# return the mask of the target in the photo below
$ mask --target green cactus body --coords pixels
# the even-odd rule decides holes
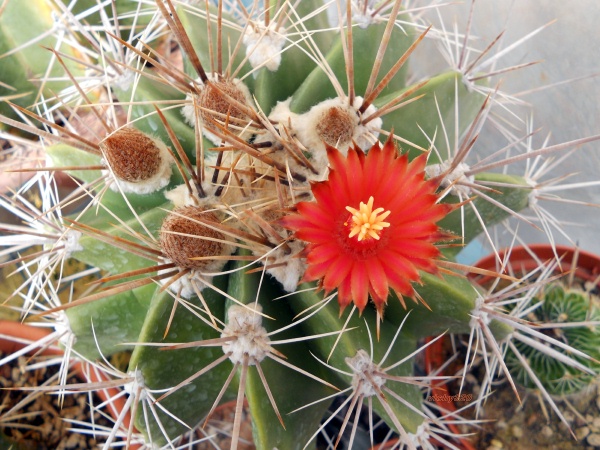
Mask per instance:
[[[288,338],[299,340],[281,350],[292,364],[341,388],[351,387],[352,379],[347,375],[332,376],[311,354],[342,371],[349,371],[348,361],[373,347],[372,361],[376,364],[392,344],[396,331],[407,312],[393,296],[381,324],[379,339],[372,336],[377,318],[369,308],[360,319],[355,313],[343,333],[304,341],[303,337],[317,336],[344,329],[344,318],[339,316],[338,306],[332,302],[312,317],[288,330]],[[315,430],[330,401],[324,401],[291,414],[287,413],[333,393],[332,388],[267,358],[261,366],[285,425],[283,429],[267,395],[261,377],[252,365],[246,370],[244,391],[253,418],[255,443],[261,448],[303,448],[294,436]],[[412,95],[424,94],[424,98],[384,116],[384,127],[423,148],[431,147],[427,137],[433,137],[442,124],[454,131],[453,117],[456,100],[461,113],[460,134],[464,132],[483,104],[483,96],[465,88],[459,74],[451,72],[434,77]],[[452,276],[441,278],[423,273],[417,291],[430,307],[409,307],[410,316],[388,355],[390,363],[400,360],[416,350],[416,338],[446,331],[469,332],[469,312],[475,307],[476,292],[468,282]],[[285,52],[278,70],[259,69],[256,77],[245,77],[244,82],[267,114],[277,103],[291,97],[290,109],[296,113],[305,111],[336,94],[322,69],[308,64],[309,60],[298,46]],[[161,425],[151,416],[139,414],[135,425],[154,441],[165,442],[186,430],[182,422],[193,428],[210,410],[233,366],[226,360],[161,400],[157,414]],[[149,294],[137,302],[123,294],[101,300],[104,305],[119,301],[139,309],[144,325],[131,327],[126,338],[131,342],[137,330],[141,329],[137,342],[165,343],[199,341],[219,337],[219,332],[207,323],[208,317],[201,321],[180,304],[171,319],[174,297],[157,288],[147,310]],[[152,391],[172,388],[216,361],[223,354],[219,347],[199,347],[171,350],[141,345],[134,349],[130,369],[140,371],[146,387]],[[274,319],[263,319],[265,328],[272,332],[292,322],[293,316],[321,301],[322,295],[308,289],[285,300],[271,301],[285,292],[267,275],[259,292],[259,274],[246,275],[241,268],[228,277],[221,277],[219,283],[226,283],[229,297],[246,304],[258,300],[264,314]],[[142,76],[128,91],[116,91],[120,100],[137,102],[132,107],[135,126],[146,132],[159,135],[165,143],[170,140],[153,109],[164,101],[183,100],[182,94],[163,82]],[[73,254],[76,258],[114,274],[152,266],[152,261],[112,246],[110,242],[91,234],[80,238],[82,250]],[[386,387],[395,394],[386,396],[387,407],[374,400],[374,410],[398,431],[396,419],[406,431],[414,433],[424,419],[395,398],[402,398],[418,409],[422,397],[417,387],[399,382],[387,382]],[[144,232],[117,193],[106,192],[102,201],[107,210],[128,220],[125,227],[107,225],[105,212],[87,213],[80,220],[112,235],[131,240],[130,231]],[[211,68],[206,17],[181,6],[178,14],[203,65]],[[160,191],[146,196],[128,197],[146,228],[155,234],[171,205],[164,202],[164,193]],[[516,210],[526,207],[527,192],[521,179],[491,174],[480,174],[480,180],[502,181],[516,187],[500,189],[493,197],[508,208]],[[355,52],[375,58],[385,27],[383,23],[355,29],[353,35]],[[168,109],[165,116],[189,158],[197,164],[194,132],[177,109]],[[443,229],[461,236],[465,222],[464,243],[481,233],[481,225],[470,209],[464,220],[456,210],[440,223]],[[415,39],[412,35],[396,28],[381,68],[382,74],[389,70]],[[57,165],[98,164],[98,159],[78,150],[59,145],[49,151]],[[346,70],[341,41],[338,34],[325,59],[343,88],[347,91]],[[227,311],[233,304],[210,286],[201,292],[216,320],[227,322]],[[386,87],[375,104],[382,106],[406,91],[406,69],[402,69]],[[487,202],[476,199],[475,205],[487,224],[498,222],[508,215],[505,211]],[[355,87],[357,94],[364,95],[373,63],[362,60],[355,64]],[[84,328],[86,314],[94,313],[84,305],[73,309],[69,316]],[[399,377],[412,375],[411,359],[388,374]],[[241,375],[237,372],[221,400],[233,398]],[[229,26],[223,38],[235,43],[240,37],[239,29]],[[499,339],[510,332],[510,327],[493,323]],[[100,174],[74,171],[75,176],[91,181]],[[114,312],[126,321],[131,308],[127,307]],[[178,417],[178,422],[159,410],[164,408]],[[167,190],[181,182],[175,174]],[[289,390],[290,379],[303,388]],[[100,350],[108,351],[113,342],[108,340]],[[190,75],[194,73],[186,58],[186,70]],[[229,64],[229,56],[224,54],[223,67]],[[211,23],[214,45],[216,25]],[[205,150],[213,146],[204,140]],[[237,54],[234,65],[242,63]],[[212,10],[211,22],[217,13]],[[251,69],[244,67],[241,74]]]

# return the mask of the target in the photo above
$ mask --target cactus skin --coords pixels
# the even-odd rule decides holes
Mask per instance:
[[[222,66],[237,69],[255,104],[248,104],[256,115],[240,127],[231,111],[241,106],[224,94],[227,114],[209,114],[203,126],[228,137],[225,147],[237,146],[233,158],[220,160],[205,132],[186,121],[180,110],[201,98],[197,91],[208,82],[191,82],[199,76],[188,54],[184,54],[184,73],[175,72],[186,83],[177,83],[149,65],[134,70],[135,82],[125,86],[115,84],[111,89],[118,105],[128,110],[130,125],[172,147],[180,146],[183,152],[176,157],[184,173],[174,170],[167,186],[147,195],[104,190],[103,183],[91,189],[96,207],[72,216],[75,229],[85,231],[71,257],[102,271],[102,276],[119,276],[132,271],[148,271],[144,276],[130,275],[131,289],[118,289],[126,282],[112,280],[102,285],[115,294],[69,308],[66,313],[76,340],[75,351],[93,361],[125,349],[132,351],[128,373],[140,373],[146,389],[154,394],[177,387],[159,401],[156,416],[138,409],[135,425],[148,441],[163,446],[204,421],[219,395],[221,402],[246,397],[252,417],[256,448],[298,449],[317,445],[296,439],[316,433],[336,390],[353,389],[352,381],[347,375],[349,360],[366,351],[376,364],[388,352],[388,366],[407,357],[407,361],[389,370],[392,377],[412,377],[418,339],[445,333],[469,333],[481,289],[455,270],[423,272],[413,287],[422,303],[406,299],[406,306],[392,293],[382,318],[369,304],[360,316],[349,308],[342,312],[334,299],[317,311],[312,309],[327,297],[315,284],[303,283],[301,272],[296,293],[287,291],[264,259],[271,257],[289,273],[302,256],[303,243],[280,225],[279,219],[295,207],[292,194],[309,201],[311,184],[328,177],[326,166],[318,167],[316,150],[299,146],[295,161],[283,149],[292,145],[303,120],[314,106],[338,95],[326,73],[306,53],[313,49],[296,35],[289,35],[278,69],[252,68],[242,52],[232,53],[230,47],[242,39],[242,27],[233,25],[237,19],[224,10]],[[383,116],[381,128],[415,145],[400,144],[411,159],[433,146],[444,156],[447,142],[457,142],[479,116],[487,100],[462,73],[452,70],[433,75],[423,84],[409,84],[409,63],[395,74],[373,103],[377,109],[414,88],[410,98],[423,97]],[[189,200],[218,216],[220,230],[239,243],[237,251],[218,274],[178,274],[195,286],[195,294],[184,300],[181,285],[166,286],[157,265],[170,263],[158,245],[163,218]],[[491,202],[481,197],[472,199],[472,208],[457,205],[464,199],[448,194],[442,201],[457,207],[436,224],[448,244],[468,244],[490,226],[527,207],[532,187],[518,174],[477,173],[473,182],[492,185]],[[285,356],[288,366],[273,358],[242,371],[224,356],[222,345],[203,345],[172,349],[167,345],[221,339],[232,308],[255,303],[263,310],[262,323],[271,338],[295,340],[272,348]],[[396,433],[416,433],[424,419],[414,411],[421,409],[424,399],[418,386],[399,382],[386,384],[385,404],[373,401],[373,409]],[[218,8],[210,7],[208,21],[203,1],[199,10],[179,3],[170,16],[176,13],[200,62],[207,71],[214,66]],[[354,85],[356,96],[367,96],[369,78],[381,40],[386,32],[386,21],[354,28]],[[55,167],[69,167],[68,174],[89,184],[103,176],[103,171],[84,168],[106,163],[103,157],[62,142],[48,147],[47,152]],[[538,365],[551,368],[550,374],[538,374],[552,394],[571,393],[590,380],[544,355],[538,359],[524,346],[518,348]],[[328,30],[315,33],[313,46],[321,51],[341,89],[348,94],[347,69],[340,32]],[[580,295],[556,288],[546,291],[540,321],[555,321],[554,310],[569,299],[568,320],[581,321],[588,306]],[[394,26],[378,79],[394,66],[418,36]],[[564,330],[570,343],[598,360],[598,332],[584,328]],[[488,327],[499,342],[515,331],[508,323],[493,319]],[[273,130],[258,125],[260,112],[266,116],[287,106],[288,121],[271,119]],[[310,33],[327,27],[323,13],[304,22]],[[510,353],[506,361],[518,382],[531,386]],[[317,0],[302,1],[297,12],[302,18],[322,4]],[[445,260],[453,263],[460,246],[440,249]],[[315,165],[314,171],[296,165],[302,155]],[[562,382],[556,374],[563,370],[574,376],[572,383]],[[281,414],[280,419],[267,393],[261,370]],[[189,172],[205,166],[204,178],[195,180]],[[271,141],[271,152],[247,152]],[[427,165],[440,163],[437,153],[431,152]],[[234,127],[249,128],[250,138]],[[371,130],[373,140],[386,138]],[[183,186],[186,195],[173,194]],[[168,22],[169,14],[155,14]],[[456,123],[455,111],[460,111],[460,123]],[[147,284],[134,284],[146,276]],[[117,1],[117,11],[127,6]],[[159,1],[164,9],[171,2]],[[28,71],[26,62],[18,66]]]

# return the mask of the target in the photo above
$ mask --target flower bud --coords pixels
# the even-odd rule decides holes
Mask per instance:
[[[186,206],[174,210],[164,219],[160,233],[160,242],[162,250],[165,256],[179,267],[204,271],[218,270],[225,261],[220,259],[216,260],[206,259],[197,260],[192,258],[217,256],[232,253],[232,246],[228,241],[226,235],[215,229],[220,223],[215,214],[195,206]]]
[[[100,144],[104,157],[121,189],[125,192],[133,192],[141,194],[149,193],[160,189],[168,184],[171,173],[171,155],[163,142],[131,127],[125,127],[117,130],[106,137]]]

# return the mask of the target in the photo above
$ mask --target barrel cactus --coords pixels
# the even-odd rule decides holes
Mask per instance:
[[[72,2],[51,2],[56,25],[49,30],[57,42],[48,52],[69,84],[23,108],[6,97],[2,122],[16,130],[38,136],[51,167],[39,169],[25,187],[0,203],[23,222],[18,225],[4,224],[3,244],[26,279],[12,294],[24,319],[53,329],[52,338],[61,342],[70,357],[85,360],[105,377],[92,386],[120,386],[127,400],[105,444],[175,448],[189,430],[203,430],[220,404],[233,400],[236,406],[230,430],[232,448],[239,446],[243,405],[251,416],[254,445],[266,449],[315,448],[317,437],[336,414],[343,418],[336,445],[347,427],[354,441],[359,411],[381,418],[408,449],[423,445],[445,421],[428,413],[423,387],[437,377],[417,375],[413,366],[426,338],[450,332],[480,337],[480,351],[502,356],[505,342],[532,331],[490,300],[464,273],[482,271],[455,261],[460,248],[510,216],[530,222],[518,213],[529,206],[539,185],[509,169],[513,161],[547,156],[595,139],[589,138],[508,156],[521,137],[486,160],[478,161],[477,137],[491,112],[504,107],[493,76],[479,72],[492,46],[473,58],[467,51],[469,36],[451,43],[460,56],[447,70],[417,81],[411,76],[410,63],[423,41],[448,39],[400,1],[205,2],[201,1],[112,2],[112,6],[84,0]],[[60,169],[79,183],[66,198],[56,198],[53,174]],[[129,352],[128,367],[117,369],[108,362],[112,354]],[[37,183],[42,194],[40,207],[29,201],[24,194]],[[580,360],[590,359],[583,351],[574,359],[566,355],[563,363],[585,372]],[[332,401],[341,395],[345,407],[329,410]],[[74,274],[66,271],[72,260],[81,266]]]

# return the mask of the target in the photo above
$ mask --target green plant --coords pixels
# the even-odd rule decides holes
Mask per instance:
[[[440,32],[423,25],[399,2],[339,2],[336,25],[329,22],[326,5],[317,0],[272,5],[268,2],[213,4],[159,0],[155,4],[115,2],[116,8],[91,7],[86,1],[76,15],[66,3],[55,3],[72,36],[67,45],[81,51],[77,59],[58,47],[52,53],[74,85],[27,109],[6,101],[20,121],[3,115],[4,124],[38,135],[54,168],[43,170],[11,197],[0,199],[1,205],[25,223],[3,226],[8,254],[36,246],[32,254],[12,258],[27,279],[15,289],[23,316],[53,327],[68,354],[93,362],[123,388],[137,428],[147,445],[174,447],[183,433],[206,423],[219,403],[236,399],[232,447],[238,446],[242,406],[246,398],[253,423],[253,439],[258,448],[302,448],[309,445],[333,416],[327,410],[334,396],[344,394],[346,406],[338,442],[353,413],[367,404],[371,419],[376,412],[410,449],[440,425],[425,409],[421,387],[428,377],[415,377],[413,366],[420,339],[445,332],[477,334],[482,351],[501,356],[500,347],[515,334],[532,332],[492,303],[463,274],[477,269],[454,262],[459,249],[491,226],[529,206],[541,183],[518,175],[489,171],[522,159],[542,157],[597,139],[593,137],[510,156],[501,149],[494,164],[489,160],[467,165],[467,156],[476,152],[477,137],[491,111],[502,106],[502,97],[479,70],[480,57],[470,64],[463,54],[450,70],[417,82],[409,79],[408,62],[424,38],[444,39]],[[60,168],[82,183],[68,198],[56,198],[52,174]],[[124,349],[132,352],[127,372],[112,368],[105,358]],[[64,302],[58,294],[65,289],[81,288],[80,277],[96,274],[91,286]],[[130,441],[133,430],[122,430],[124,413],[108,436],[108,447],[118,435]],[[90,270],[66,275],[63,264],[75,258]],[[61,211],[76,198],[87,201],[82,209],[65,217]],[[23,196],[38,183],[42,205],[34,205]],[[174,38],[184,59],[181,68],[169,52]],[[572,357],[564,357],[566,364],[582,369]],[[90,74],[80,78],[71,63]],[[556,341],[548,335],[546,349]],[[465,53],[467,42],[456,47]]]
[[[567,288],[555,283],[543,287],[542,292],[536,295],[532,306],[540,304],[527,318],[535,322],[560,325],[566,323],[571,325],[564,328],[550,328],[550,331],[557,340],[565,344],[566,348],[555,348],[560,354],[568,354],[571,347],[591,356],[594,360],[582,359],[578,362],[591,369],[592,373],[580,371],[562,362],[558,357],[539,352],[532,346],[522,342],[515,343],[518,354],[511,350],[506,358],[507,365],[517,383],[528,388],[537,388],[536,384],[538,380],[549,394],[559,397],[577,393],[591,386],[599,371],[599,367],[598,341],[600,332],[595,324],[598,323],[598,297],[577,288]],[[527,365],[521,364],[521,357],[527,361]]]

